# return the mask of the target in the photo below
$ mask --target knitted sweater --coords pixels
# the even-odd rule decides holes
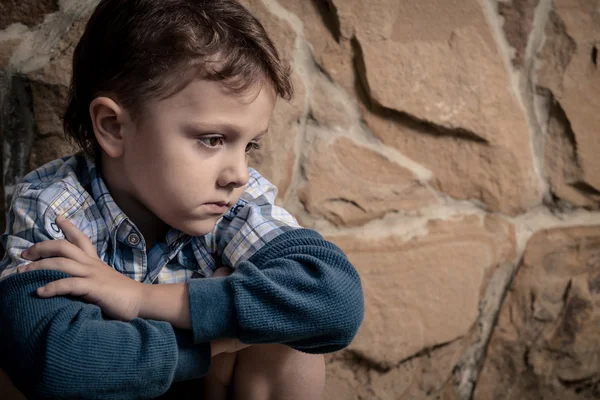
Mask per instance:
[[[53,271],[33,271],[10,276],[0,282],[0,367],[7,371],[16,386],[30,398],[125,399],[151,398],[164,394],[174,381],[198,378],[206,374],[210,364],[210,340],[236,337],[247,344],[282,343],[304,352],[323,353],[342,349],[350,343],[362,322],[364,306],[360,278],[341,250],[314,231],[299,229],[280,235],[243,263],[228,277],[193,279],[188,282],[192,332],[175,329],[167,322],[138,319],[127,322],[111,320],[104,316],[99,307],[71,297],[38,298],[35,290],[51,281],[67,277],[64,273]]]

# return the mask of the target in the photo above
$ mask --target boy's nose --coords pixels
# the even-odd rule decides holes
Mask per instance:
[[[227,167],[222,170],[218,180],[218,185],[222,187],[232,186],[237,188],[238,187],[244,186],[248,183],[249,179],[249,174],[247,160],[244,153],[244,156],[242,160],[236,160],[235,162],[231,162]]]

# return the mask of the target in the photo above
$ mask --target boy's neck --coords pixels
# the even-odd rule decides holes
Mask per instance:
[[[118,172],[123,170],[118,166],[116,160],[109,159],[103,154],[100,159],[99,165],[102,177],[106,186],[114,201],[125,214],[136,226],[144,238],[146,246],[146,250],[149,251],[155,243],[165,238],[167,232],[169,228],[166,224],[157,217],[146,207],[131,195],[127,189],[129,187],[123,174]]]

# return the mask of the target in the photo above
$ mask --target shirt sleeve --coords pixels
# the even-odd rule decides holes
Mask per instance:
[[[349,345],[358,331],[364,317],[364,303],[361,283],[357,272],[344,254],[338,247],[322,238],[317,232],[306,229],[297,229],[283,234],[271,241],[248,260],[243,262],[230,276],[206,279],[192,279],[188,281],[191,323],[195,341],[199,343],[220,338],[236,337],[246,344],[271,343],[283,343],[301,351],[313,353],[325,353],[339,350]]]
[[[214,253],[223,265],[234,267],[235,271],[231,276],[207,279],[193,279],[188,282],[192,328],[196,342],[210,341],[218,338],[237,337],[245,343],[285,343],[301,351],[321,353],[342,349],[350,343],[362,322],[364,310],[362,287],[358,274],[343,252],[333,244],[325,240],[315,231],[301,228],[289,213],[274,204],[277,191],[273,185],[251,168],[249,185],[238,203],[216,226],[212,240]]]
[[[209,250],[215,255],[222,265],[235,268],[241,263],[247,260],[262,248],[265,244],[286,232],[301,228],[295,218],[283,208],[274,204],[277,196],[277,188],[255,170],[250,168],[250,180],[243,194],[236,204],[216,225],[211,234],[206,239]]]
[[[29,261],[22,258],[20,254],[34,244],[55,238],[46,231],[43,220],[46,212],[49,208],[49,203],[43,199],[41,195],[42,191],[32,189],[27,185],[19,185],[12,198],[12,203],[7,214],[6,231],[0,237],[0,242],[4,249],[4,256],[0,264],[0,279],[4,278],[15,273],[18,266],[29,263]],[[61,231],[55,224],[57,234]]]

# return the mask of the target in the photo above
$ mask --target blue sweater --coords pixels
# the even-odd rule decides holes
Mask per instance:
[[[114,399],[153,398],[165,393],[173,382],[202,377],[208,370],[210,363],[210,340],[237,337],[246,344],[283,343],[303,352],[324,353],[342,349],[350,343],[362,322],[364,309],[360,279],[342,251],[312,230],[301,229],[284,233],[266,245],[228,277],[189,280],[189,296],[192,325],[192,332],[175,329],[167,322],[138,319],[128,322],[110,320],[103,315],[99,307],[71,297],[39,298],[34,291],[51,281],[68,277],[64,273],[53,271],[34,271],[10,276],[0,282],[0,365],[24,394],[32,398]]]

